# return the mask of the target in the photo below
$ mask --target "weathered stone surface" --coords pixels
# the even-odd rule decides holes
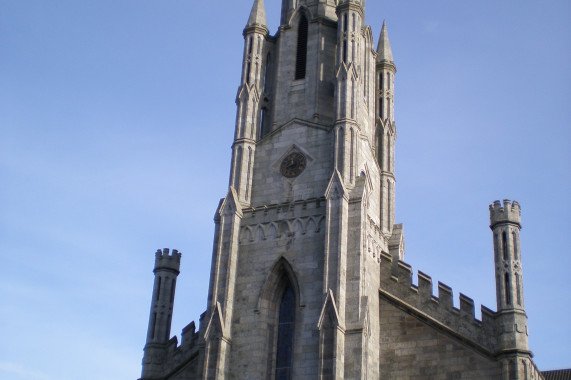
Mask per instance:
[[[417,286],[412,281],[413,268],[404,262],[405,244],[403,225],[395,223],[395,159],[394,84],[395,66],[385,23],[376,52],[371,28],[364,25],[364,0],[337,1],[329,0],[284,1],[280,29],[274,37],[268,34],[263,0],[256,0],[244,32],[244,56],[241,81],[236,95],[237,109],[229,188],[216,213],[211,275],[207,307],[200,319],[198,332],[193,321],[183,331],[180,346],[176,338],[168,339],[178,261],[161,253],[155,271],[157,277],[143,365],[142,380],[237,379],[515,379],[540,379],[528,349],[519,241],[520,209],[516,202],[490,206],[498,284],[498,313],[482,307],[482,321],[474,319],[474,301],[460,294],[459,310],[453,306],[453,289],[439,282],[437,296],[432,294],[432,278],[419,271]]]

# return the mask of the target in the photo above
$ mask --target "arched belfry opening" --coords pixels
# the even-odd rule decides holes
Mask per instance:
[[[308,33],[309,25],[307,17],[303,13],[300,18],[298,26],[297,47],[296,57],[295,76],[295,80],[304,79],[306,75],[307,58],[308,40]]]
[[[258,303],[258,309],[261,325],[267,326],[266,332],[267,358],[267,377],[279,380],[289,380],[293,378],[296,333],[302,305],[302,297],[296,275],[291,264],[282,256],[273,266],[262,287]]]

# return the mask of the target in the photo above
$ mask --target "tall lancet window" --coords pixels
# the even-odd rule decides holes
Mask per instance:
[[[292,288],[288,285],[285,290],[280,303],[279,312],[276,363],[276,380],[290,380],[292,377],[292,367],[293,345],[294,332],[295,314],[295,298]]]
[[[296,63],[295,80],[304,79],[306,74],[307,49],[308,41],[308,21],[306,17],[302,16],[299,23],[297,49]]]

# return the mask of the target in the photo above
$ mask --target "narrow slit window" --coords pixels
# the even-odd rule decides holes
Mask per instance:
[[[508,260],[508,255],[507,240],[507,236],[505,230],[502,234],[502,244],[503,258],[504,260]]]
[[[158,280],[156,295],[156,299],[158,302],[160,295],[161,287],[162,283],[162,279],[159,275]]]
[[[354,178],[354,132],[352,128],[351,130],[351,135],[350,133],[351,138],[350,155],[350,181],[353,182]]]
[[[516,293],[518,307],[522,305],[521,295],[520,284],[520,278],[519,274],[515,274],[516,284]]]
[[[245,198],[247,201],[249,197],[248,192],[249,194],[250,182],[251,168],[252,154],[252,150],[249,146],[248,151],[248,161],[247,172],[246,191]]]
[[[176,280],[174,279],[173,278],[172,282],[170,298],[170,302],[172,303],[174,302],[175,292],[176,284]]]
[[[247,63],[246,78],[246,83],[249,84],[250,84],[251,65],[251,62],[249,62]]]
[[[307,55],[308,35],[308,21],[306,17],[302,16],[299,23],[298,33],[297,50],[296,65],[295,80],[304,79],[306,74]]]
[[[509,274],[507,273],[505,273],[504,277],[505,297],[506,305],[510,305],[511,303],[511,291],[510,287]]]
[[[496,261],[499,261],[499,252],[498,254],[499,248],[499,237],[497,233],[495,234],[494,235],[494,252]]]
[[[240,187],[241,183],[240,182],[242,166],[242,147],[238,147],[236,157],[236,168],[235,172],[234,185],[235,189],[239,192]]]
[[[516,233],[514,230],[512,233],[512,239],[514,254],[514,259],[517,260],[518,260],[518,253],[517,238]]]

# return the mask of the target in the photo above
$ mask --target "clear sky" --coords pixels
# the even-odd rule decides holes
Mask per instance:
[[[0,0],[0,251],[3,273],[0,277],[0,378],[14,380],[116,380],[138,378],[146,333],[153,280],[154,251],[167,246],[183,252],[172,331],[178,335],[186,324],[197,319],[205,309],[213,233],[213,216],[219,199],[226,194],[243,44],[242,32],[251,6],[251,0],[198,1],[194,0]],[[367,19],[377,39],[382,21],[386,19],[397,68],[395,105],[398,134],[396,150],[397,221],[404,223],[408,263],[453,288],[456,299],[459,291],[496,310],[491,236],[488,205],[496,199],[517,199],[522,206],[522,236],[525,297],[530,329],[530,346],[541,369],[571,367],[571,306],[569,284],[571,233],[571,150],[571,4],[568,0],[472,1],[444,0],[368,0]],[[280,0],[265,0],[271,32],[277,31]]]

